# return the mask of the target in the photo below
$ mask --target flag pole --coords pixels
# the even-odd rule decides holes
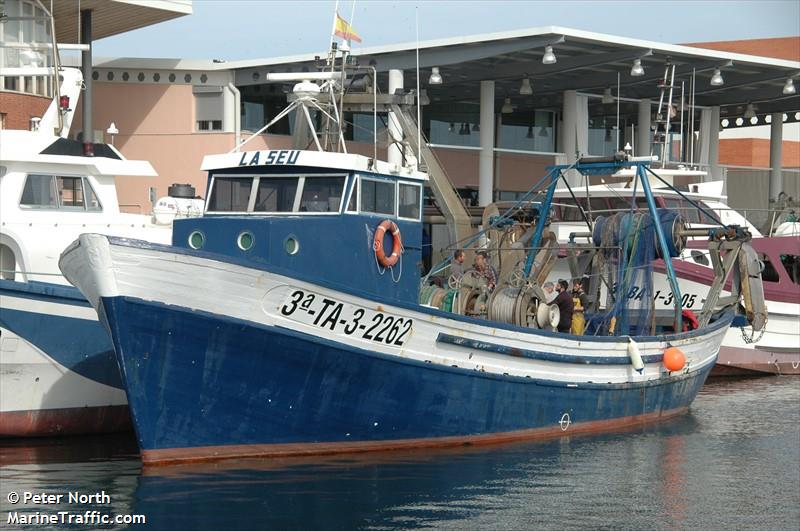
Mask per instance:
[[[351,16],[349,20],[349,22],[351,30],[354,29],[354,24],[355,4],[356,0],[352,0],[351,12]],[[351,39],[348,38],[347,41],[348,47],[352,46],[351,45]]]
[[[338,10],[339,0],[336,0],[334,12],[332,25],[330,42],[328,52],[330,52],[334,41],[335,35],[337,18],[338,14]]]
[[[422,161],[421,142],[421,111],[420,88],[419,44],[419,29],[418,6],[415,6],[415,18],[416,40],[416,85],[417,107],[417,157],[417,168],[418,170]]]

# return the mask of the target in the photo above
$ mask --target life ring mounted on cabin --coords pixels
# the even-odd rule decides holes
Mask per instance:
[[[375,232],[373,248],[376,258],[382,267],[392,267],[397,264],[403,251],[402,240],[400,230],[394,221],[389,220],[385,220],[380,223]],[[393,239],[392,253],[387,258],[383,245],[384,236],[387,231],[391,232]]]

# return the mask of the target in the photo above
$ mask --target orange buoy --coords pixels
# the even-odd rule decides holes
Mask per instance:
[[[664,351],[663,358],[664,365],[670,372],[678,371],[684,368],[686,361],[684,353],[678,347],[669,347]]]

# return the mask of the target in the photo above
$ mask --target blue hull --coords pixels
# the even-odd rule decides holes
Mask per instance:
[[[70,316],[68,311],[60,315],[40,312],[22,311],[0,306],[0,325],[34,345],[49,356],[60,365],[67,369],[99,383],[120,389],[123,387],[112,344],[105,329],[97,320],[80,319]],[[19,298],[80,308],[92,307],[82,294],[74,287],[35,282],[23,283],[2,280],[0,284],[0,295],[11,298]]]
[[[613,428],[683,412],[693,400],[713,364],[697,372],[663,380],[626,384],[567,384],[491,374],[393,358],[297,332],[125,297],[102,298],[102,307],[112,332],[144,462],[161,462],[243,456],[316,453],[516,439]]]

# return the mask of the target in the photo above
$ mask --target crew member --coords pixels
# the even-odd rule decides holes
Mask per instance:
[[[553,303],[558,306],[560,315],[559,323],[557,329],[560,332],[569,333],[571,329],[574,306],[573,300],[569,292],[568,294],[569,285],[566,280],[560,279],[556,287],[558,294]]]
[[[497,283],[497,274],[493,267],[489,264],[487,251],[478,251],[476,254],[474,264],[474,268],[477,273],[477,276],[486,280],[488,288],[490,291],[494,289]]]
[[[543,290],[545,294],[546,298],[545,302],[549,304],[553,301],[557,294],[556,295],[555,288],[555,284],[551,281],[547,281],[543,286]]]
[[[456,278],[460,278],[464,274],[465,270],[464,262],[465,258],[464,251],[460,249],[454,251],[453,257],[451,261],[450,268],[451,276]]]
[[[574,279],[573,281],[572,298],[574,307],[573,308],[573,316],[570,330],[573,335],[583,335],[585,327],[585,317],[584,312],[588,305],[588,297],[585,293],[583,287],[582,279]]]

